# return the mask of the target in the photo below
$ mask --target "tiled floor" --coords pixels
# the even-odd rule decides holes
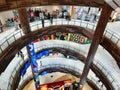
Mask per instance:
[[[100,45],[98,51],[97,49],[97,53],[95,57],[95,58],[99,59],[107,69],[108,70],[113,74],[117,81],[117,78],[119,82],[120,81],[119,76],[120,78],[120,71],[117,65],[116,64],[116,63],[111,56],[111,55],[108,54],[106,50],[104,50]],[[1,74],[0,79],[0,87],[2,90],[6,90],[8,82],[10,77],[10,73],[14,70],[14,68],[19,60],[20,60],[20,56],[19,59],[17,55],[14,59],[16,60],[12,60],[15,62],[11,62],[7,69],[6,69],[4,73]],[[112,23],[108,23],[107,28],[108,28],[114,32],[118,34],[119,34],[120,37],[120,22],[114,22]],[[9,35],[9,34],[14,32],[15,30],[14,26],[13,28],[8,28],[8,31],[7,29],[2,33],[0,33],[0,41],[3,39],[5,39],[3,38]],[[87,46],[84,47],[87,48]]]

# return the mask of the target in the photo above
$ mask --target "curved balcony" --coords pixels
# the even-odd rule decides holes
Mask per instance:
[[[38,48],[35,49],[36,53],[39,49],[40,50],[47,48],[48,48],[52,47],[50,48],[56,47],[61,48],[59,47],[63,48],[63,47],[68,49],[73,50],[84,55],[88,55],[86,53],[87,50],[84,49],[85,45],[81,45],[76,43],[69,44],[69,42],[61,41],[51,41],[53,42],[49,41],[41,41],[41,42],[37,44],[36,42],[35,48],[36,47]],[[120,76],[118,74],[120,73],[117,73],[119,71],[114,71],[114,73],[112,69],[114,68],[111,67],[111,68],[106,66],[106,63],[104,63],[104,59],[97,58],[97,60],[95,57],[94,64],[100,68],[104,73],[106,76],[114,86],[115,90],[119,89],[120,88],[119,85],[120,85],[118,79],[116,78],[118,77]],[[22,61],[21,60],[19,64],[18,62],[17,68],[20,66]],[[15,73],[15,69],[14,72],[14,73],[10,79],[11,81],[13,78]],[[12,83],[10,83],[9,86],[10,87]],[[111,66],[110,64],[110,62],[108,66]],[[116,73],[117,75],[117,77],[116,77]],[[103,51],[105,52],[104,49]],[[108,57],[107,55],[106,57]]]
[[[34,23],[34,24],[32,24],[34,26],[33,29],[38,28],[38,30],[37,31],[39,31],[39,29],[40,27],[39,26],[40,24],[38,24],[36,25],[36,23],[39,23],[40,21]],[[115,44],[117,46],[119,42],[119,38],[116,38],[117,40],[116,39],[117,43]],[[21,34],[17,35],[18,36],[20,35],[20,38],[22,34],[24,36],[24,34],[21,33]],[[87,23],[85,25],[87,25],[89,27],[89,24],[90,22]],[[90,24],[91,26],[96,26],[94,24]],[[91,35],[88,35],[90,38],[93,38],[91,37],[92,36],[92,34]],[[56,24],[57,21],[52,24]],[[81,21],[81,23],[83,22],[86,22],[86,21]],[[115,61],[119,62],[119,57],[118,60]],[[87,30],[91,30],[92,31],[92,30],[87,28]],[[16,44],[18,39],[15,39],[16,40]],[[49,23],[46,24],[49,24],[50,23],[50,21],[48,21]],[[14,34],[12,38],[14,39]],[[9,43],[9,41],[6,41],[6,44],[7,42]],[[19,46],[19,47],[23,47],[23,46]],[[113,51],[108,53],[112,53]],[[77,21],[80,21],[80,20],[77,20]],[[75,23],[75,20],[73,24]],[[18,32],[21,32],[21,31],[18,31]],[[114,54],[116,54],[114,51]],[[120,66],[119,63],[118,66]],[[76,24],[78,24],[77,22]],[[13,41],[15,43],[14,40]],[[66,21],[69,22],[69,21]],[[105,34],[108,35],[108,34]],[[35,35],[32,35],[35,36]],[[106,43],[106,42],[103,42]],[[2,45],[5,46],[5,45]],[[8,45],[11,46],[11,45]],[[16,48],[17,46],[15,47]],[[113,50],[116,51],[116,50]],[[13,48],[12,49],[13,50]],[[120,52],[118,51],[118,52]],[[4,53],[5,54],[5,52]],[[117,54],[117,55],[119,55]],[[63,20],[63,19],[62,19]],[[63,21],[64,22],[64,21]],[[73,22],[73,21],[72,21]],[[59,24],[59,23],[58,23]],[[35,24],[35,25],[34,24]],[[81,24],[82,25],[82,24]],[[88,24],[88,25],[87,24]],[[53,26],[54,27],[54,26]],[[72,27],[72,26],[71,26]],[[49,27],[48,27],[49,28]],[[38,33],[39,34],[39,33]],[[113,37],[113,36],[112,36]],[[7,45],[6,45],[7,46]],[[106,48],[105,48],[106,49]],[[110,49],[109,49],[110,50]],[[118,49],[119,50],[119,49]],[[4,55],[3,55],[4,56]],[[4,60],[5,60],[5,59]],[[5,65],[4,66],[5,66]]]
[[[93,23],[85,21],[72,19],[73,20],[69,21],[65,19],[53,19],[53,23],[52,25],[73,25],[82,27],[88,29],[86,30],[94,31],[96,29],[97,23]],[[2,53],[7,47],[11,45],[11,43],[15,42],[15,41],[25,35],[23,34],[22,30],[18,30],[20,31],[13,31],[13,32],[9,34],[0,41],[0,53]],[[105,33],[103,34],[115,43],[115,44],[119,46],[120,44],[120,38],[118,34],[109,29],[109,27],[107,27]],[[32,23],[30,23],[31,29],[31,31],[35,31],[41,29],[39,28],[43,28],[42,27],[41,21],[36,21]],[[50,20],[49,22],[49,20],[45,20],[45,27],[51,26]]]
[[[81,5],[81,4],[89,6],[90,3],[90,6],[97,6],[97,7],[100,7],[104,5],[104,1],[92,1],[92,0],[86,2],[86,1],[84,1],[82,2],[81,0],[80,2],[79,1],[72,1],[70,0],[70,1],[66,1],[66,0],[62,2],[58,0],[58,1],[53,0],[51,1],[51,0],[49,0],[45,2],[42,2],[42,0],[40,0],[39,4],[40,3],[40,5],[48,5],[49,2],[50,4],[56,4],[56,3],[60,5],[60,4],[62,4],[66,2],[67,4],[71,4],[72,3],[73,5],[78,5],[78,4]],[[10,3],[10,1],[9,0],[6,0],[9,1],[9,2],[6,2],[4,5],[6,6],[2,6],[1,10],[6,10],[6,7],[7,9],[12,9],[17,7],[27,6],[25,4],[21,4],[21,3],[25,2],[26,3],[26,1],[24,1],[22,2],[22,1],[17,1],[15,3],[13,2]],[[5,50],[6,47],[9,46],[9,41],[6,42],[6,44],[2,44],[3,47],[0,49],[2,53]],[[34,0],[34,2],[33,1],[31,1],[33,3],[29,5],[28,6],[35,5],[36,4],[36,1]],[[117,39],[116,43],[119,43],[119,40]],[[10,39],[11,40],[10,43],[11,41],[14,41],[13,37],[12,40]],[[12,5],[14,5],[15,4],[15,6],[12,7]],[[20,4],[17,3],[19,2]],[[112,35],[111,37],[113,37]],[[91,3],[90,2],[91,1]],[[114,40],[114,38],[113,39]],[[60,2],[61,2],[61,3]],[[72,2],[73,2],[73,3]],[[79,3],[78,2],[79,2]],[[13,3],[14,3],[14,4]],[[83,3],[84,3],[84,4]],[[86,3],[86,4],[85,3]],[[37,4],[38,5],[38,4]],[[7,7],[8,7],[8,8]],[[4,42],[3,42],[4,43]],[[7,45],[8,44],[8,45]]]
[[[44,66],[42,70],[40,70],[39,74],[42,74],[40,73],[45,71],[43,70],[47,71],[52,70],[53,74],[52,72],[53,76],[55,74],[56,75],[55,71],[56,72],[59,73],[60,76],[61,76],[60,74],[62,73],[63,76],[63,73],[67,73],[66,74],[68,73],[74,76],[75,77],[77,77],[79,79],[80,74],[78,72],[71,70],[70,70],[69,66],[68,66],[57,64],[52,65],[55,67],[51,67],[51,65]],[[105,89],[104,85],[102,84],[100,89],[98,88],[94,82],[91,81],[95,79],[93,79],[91,80],[87,78],[87,82],[90,87],[95,90],[99,90],[104,88]],[[28,76],[21,84],[19,87],[20,90],[22,90],[24,86],[26,86],[27,83],[30,83],[28,82],[34,78],[32,76]],[[52,81],[57,81],[54,79],[57,77],[60,77],[58,76],[59,75],[55,76],[55,78],[53,78],[52,77]],[[49,80],[45,82],[51,82]],[[46,75],[42,76],[45,77],[46,77]],[[52,75],[50,74],[48,73],[48,75]],[[43,84],[45,83],[44,81]],[[57,67],[56,68],[56,66],[57,66]],[[71,66],[71,68],[72,68],[72,67]],[[42,79],[42,81],[43,81],[43,80]],[[42,85],[42,82],[41,83]]]
[[[45,69],[45,68],[48,68],[47,66],[49,66],[49,69],[51,67],[52,68],[56,66],[58,66],[61,65],[62,68],[68,68],[68,69],[71,69],[77,71],[78,72],[82,71],[75,67],[77,63],[78,66],[81,65],[82,67],[79,67],[80,69],[84,66],[79,63],[79,61],[77,61],[78,62],[72,60],[73,62],[71,63],[76,62],[76,64],[74,64],[74,66],[69,66],[69,65],[62,65],[63,59],[65,59],[65,58],[58,58],[58,59],[62,59],[58,61],[62,61],[61,63],[60,62],[55,62],[56,59],[55,58],[48,58],[48,59],[54,59],[54,61],[52,62],[51,60],[50,60],[50,63],[52,63],[52,64],[48,65],[49,62],[48,62],[48,60],[45,58],[46,60],[43,60],[44,61],[44,64],[42,65],[42,67],[40,67],[40,69]],[[103,86],[101,82],[98,83],[98,81],[99,79],[96,77],[96,79],[93,76],[96,76],[93,74],[91,72],[92,76],[88,78],[90,78],[90,80],[95,80],[93,82],[98,85],[99,88],[103,89],[104,88],[105,88],[104,85]],[[27,72],[26,75],[23,78],[21,78],[20,87],[22,82],[23,83],[28,78],[29,75],[31,75],[31,71]],[[57,65],[55,64],[55,65],[53,65],[53,62],[55,63],[60,63],[58,64]],[[20,64],[17,65],[17,67],[20,65],[21,66]],[[47,60],[48,63],[46,63],[46,60]],[[9,89],[11,85],[9,85]],[[78,74],[78,76],[80,75]],[[101,85],[102,85],[102,88]],[[70,62],[69,62],[70,63]],[[66,63],[67,64],[67,63]],[[45,64],[45,65],[44,65]],[[68,67],[69,67],[69,68]],[[28,81],[28,80],[27,80]],[[23,87],[23,86],[22,87]]]
[[[81,73],[78,73],[82,71],[74,66],[76,65],[72,66],[74,65],[64,65],[63,63],[62,64],[59,62],[60,63],[56,62],[59,64],[50,64],[50,63],[46,65],[42,65],[40,68],[42,69],[39,71],[43,70],[47,70],[47,69],[55,71],[54,70],[57,72],[57,71],[60,72],[58,71],[65,73],[69,73],[79,78],[80,74]],[[96,84],[99,89],[106,90],[105,86],[104,85],[103,86],[101,82],[98,82],[99,79],[96,77],[92,77],[96,75],[92,74],[92,76],[90,76],[90,73],[88,79],[90,80],[95,84]],[[29,76],[30,78],[31,74],[28,74],[25,76],[26,78],[22,78],[21,82],[19,84],[19,88],[23,88],[25,84],[24,84],[26,81],[27,80],[28,83],[30,81],[26,79],[28,79]],[[63,61],[63,59],[65,59],[65,58],[61,58],[57,58],[57,60],[61,60],[62,59],[62,63]],[[56,61],[55,58],[50,58],[50,60],[53,59],[55,60],[51,60],[55,62]],[[74,62],[73,59],[72,62]],[[70,59],[69,61],[71,61]]]

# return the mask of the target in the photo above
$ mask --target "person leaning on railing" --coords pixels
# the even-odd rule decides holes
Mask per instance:
[[[16,54],[19,56],[19,54],[24,61],[24,55],[22,51],[21,50]]]

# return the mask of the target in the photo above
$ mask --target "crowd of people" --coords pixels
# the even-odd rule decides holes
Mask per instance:
[[[61,10],[61,11],[57,9],[51,12],[50,13],[47,9],[43,10],[41,8],[37,9],[33,9],[29,8],[27,12],[27,14],[29,22],[32,22],[37,20],[41,20],[42,24],[42,27],[44,27],[44,20],[50,20],[50,23],[53,24],[53,18],[64,18],[68,20],[70,20],[70,14],[65,10]]]
[[[67,20],[70,20],[71,19],[70,15],[71,16],[69,11],[67,10],[62,9],[60,10],[57,9],[52,11],[51,12],[46,9],[42,10],[44,9],[38,8],[28,8],[27,10],[27,14],[28,20],[29,22],[33,22],[37,20],[40,20],[42,23],[42,27],[44,27],[44,20],[50,20],[50,23],[53,24],[53,18],[63,18]],[[13,12],[16,12],[12,14],[14,14],[14,17],[12,19],[8,19],[7,22],[16,28],[14,29],[16,30],[21,29],[21,26],[19,18],[18,11],[17,10]],[[77,14],[80,14],[81,16],[81,20],[86,20],[87,14],[83,13],[85,12],[82,13],[82,10],[81,13],[83,14],[81,14],[76,12],[73,16],[75,16],[73,18],[77,17],[75,18],[80,19],[78,17],[79,15]],[[1,20],[0,22],[0,29],[2,33],[3,31],[3,26]],[[93,15],[90,20],[91,22],[97,18]]]
[[[41,8],[37,9],[39,8],[33,9],[29,8],[27,12],[27,15],[29,22],[33,22],[37,20],[41,20],[42,24],[42,27],[44,27],[44,20],[50,20],[50,23],[53,24],[53,18],[64,18],[68,20],[70,20],[70,13],[66,10],[57,10],[59,9],[54,10],[51,12],[50,12],[46,9],[42,10]],[[17,30],[21,29],[21,26],[18,13],[19,12],[15,13],[13,18],[8,18],[6,21],[6,25],[4,25],[10,27],[8,26],[14,26],[15,28],[15,30]],[[0,32],[3,32],[3,28],[4,26],[1,21],[0,19]]]
[[[9,26],[14,26],[16,31],[17,30],[18,30],[22,28],[20,22],[18,15],[19,14],[15,14],[13,18],[10,19],[9,17],[7,20],[7,24],[8,22]]]
[[[36,20],[42,20],[42,19],[46,20],[46,19],[50,20],[54,18],[63,18],[70,19],[70,13],[66,10],[61,10],[61,11],[57,9],[51,12],[50,13],[47,9],[43,10],[41,8],[33,10],[29,8],[27,13],[29,14],[27,15],[30,22],[32,22]]]

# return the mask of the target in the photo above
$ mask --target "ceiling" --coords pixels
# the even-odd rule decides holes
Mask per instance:
[[[120,13],[120,0],[105,0],[106,4],[107,3],[114,9]]]

